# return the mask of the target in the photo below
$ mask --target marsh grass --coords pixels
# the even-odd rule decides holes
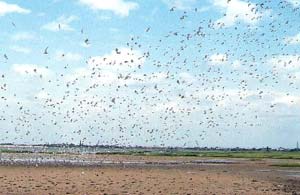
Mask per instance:
[[[148,150],[143,151],[141,150],[125,150],[121,152],[99,152],[95,155],[122,155],[145,156],[157,156],[180,157],[202,157],[211,158],[209,157],[216,158],[242,158],[249,159],[253,161],[258,161],[262,159],[293,159],[300,160],[300,151],[220,151],[200,151],[202,150],[196,151],[174,150],[160,150],[162,151],[152,150],[154,151]],[[19,150],[0,149],[0,153],[34,153],[33,151]],[[46,152],[40,152],[38,153],[51,154],[60,154],[60,152],[50,152],[44,151]]]
[[[300,152],[285,152],[273,151],[269,152],[263,151],[240,151],[236,152],[228,151],[194,151],[190,152],[184,151],[159,151],[161,152],[155,151],[128,151],[130,152],[118,153],[111,153],[113,154],[124,155],[145,156],[154,156],[187,157],[205,157],[210,158],[208,157],[219,158],[244,158],[249,159],[253,161],[258,161],[264,159],[296,159],[300,160]],[[99,154],[105,154],[103,153],[96,153]]]
[[[279,164],[273,164],[270,166],[281,167],[291,168],[295,168],[299,167],[300,169],[300,163],[281,163]]]

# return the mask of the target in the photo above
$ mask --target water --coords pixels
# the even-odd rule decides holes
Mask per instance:
[[[118,157],[114,158],[109,158],[112,156],[99,155],[95,155],[98,153],[105,154],[116,153],[125,154],[129,152],[154,152],[159,154],[161,152],[165,152],[165,150],[157,149],[146,150],[145,148],[119,148],[89,147],[53,147],[31,146],[32,147],[24,146],[2,146],[1,150],[8,150],[11,152],[5,153],[0,154],[0,163],[9,165],[13,164],[18,165],[61,165],[90,166],[113,165],[140,165],[144,166],[165,165],[169,166],[184,165],[196,165],[211,164],[215,165],[222,164],[227,164],[238,163],[232,160],[220,159],[198,159],[200,160],[191,159],[161,160],[153,160],[149,161],[147,158],[143,159],[134,159],[121,158],[121,161]]]

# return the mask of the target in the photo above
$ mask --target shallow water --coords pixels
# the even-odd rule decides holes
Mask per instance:
[[[277,171],[289,173],[299,173],[300,175],[300,170],[277,170]]]
[[[199,166],[207,164],[215,165],[228,164],[233,164],[238,162],[230,160],[222,159],[212,159],[190,160],[162,160],[158,161],[140,160],[113,160],[99,157],[97,158],[93,155],[89,157],[85,155],[85,156],[60,155],[54,155],[32,154],[2,154],[0,161],[0,164],[4,164],[27,165],[65,165],[86,166],[90,166],[113,165],[140,165],[144,166],[159,165],[164,165],[168,166],[175,165],[199,165]]]
[[[291,175],[287,175],[290,177],[293,177],[300,178],[300,174],[295,174]]]
[[[265,169],[261,170],[256,170],[259,172],[271,172],[271,170],[269,169]]]

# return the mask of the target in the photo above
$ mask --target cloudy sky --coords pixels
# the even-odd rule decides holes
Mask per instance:
[[[294,147],[300,138],[300,0],[275,1],[211,0],[153,0],[149,1],[135,0],[45,0],[41,1],[27,0],[0,0],[0,123],[0,143],[74,143],[128,145],[165,146],[278,147]]]

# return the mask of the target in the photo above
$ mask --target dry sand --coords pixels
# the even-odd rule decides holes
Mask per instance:
[[[62,166],[0,166],[0,194],[8,195],[13,194],[19,195],[76,194],[80,195],[87,194],[119,194],[161,194],[165,195],[170,194],[193,194],[197,195],[206,194],[277,194],[300,194],[300,178],[290,176],[289,174],[300,171],[300,169],[292,168],[285,169],[269,166],[269,162],[265,161],[248,161],[242,160],[236,164],[203,164],[199,165],[153,166],[102,166],[98,167]],[[129,157],[124,157],[127,161]]]

